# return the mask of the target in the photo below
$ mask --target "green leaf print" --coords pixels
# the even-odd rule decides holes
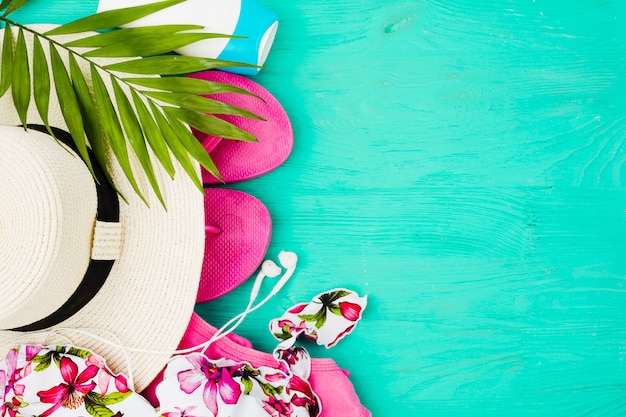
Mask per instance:
[[[253,387],[253,384],[251,380],[246,376],[242,377],[241,381],[244,386],[244,389],[243,394],[248,395],[251,391]]]
[[[263,391],[267,396],[274,397],[278,395],[282,394],[283,388],[282,386],[275,387],[270,384],[264,383],[259,383],[259,384]]]
[[[79,357],[83,359],[87,359],[92,354],[91,352],[86,350],[73,347],[70,347],[67,352],[68,354],[73,355]]]
[[[104,405],[98,403],[94,401],[94,397],[99,397],[99,395],[91,392],[85,396],[85,400],[84,402],[85,408],[90,415],[94,417],[114,417],[114,412]]]
[[[113,392],[109,394],[104,395],[104,396],[94,392],[90,392],[86,395],[92,403],[105,406],[118,403],[123,401],[131,395],[131,391],[123,392]]]

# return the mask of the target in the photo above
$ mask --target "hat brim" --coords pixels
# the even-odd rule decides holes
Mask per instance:
[[[104,357],[114,372],[127,373],[126,357],[130,358],[130,368],[138,392],[145,388],[164,366],[170,355],[123,350],[94,337],[69,330],[44,338],[43,334],[53,329],[84,329],[126,347],[167,352],[175,350],[183,335],[191,317],[200,279],[204,250],[204,216],[203,195],[176,163],[177,174],[173,181],[157,162],[153,165],[167,208],[167,212],[154,195],[146,178],[142,176],[137,161],[132,161],[136,178],[150,206],[146,206],[135,193],[118,164],[110,157],[108,169],[115,185],[129,202],[120,201],[120,221],[122,228],[121,251],[105,283],[92,300],[73,316],[45,332],[30,332],[0,331],[1,357],[14,345],[25,343],[67,343],[68,337],[72,344],[88,349]],[[20,121],[12,103],[10,91],[0,101],[0,125],[19,125]],[[66,129],[54,90],[50,98],[49,123],[53,126]],[[43,123],[31,101],[28,117],[28,123]],[[54,37],[63,42],[87,36],[82,34]],[[46,32],[54,25],[33,25],[38,32]],[[25,32],[27,44],[32,52],[32,37]],[[101,59],[97,61],[105,64],[113,60]],[[84,66],[83,71],[88,79],[88,67]]]

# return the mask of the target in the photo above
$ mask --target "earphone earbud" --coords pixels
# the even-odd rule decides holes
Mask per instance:
[[[286,269],[285,273],[271,291],[269,296],[272,296],[278,293],[291,277],[295,271],[297,263],[298,257],[294,252],[286,251],[281,251],[278,256],[280,262]]]
[[[294,269],[296,266],[298,259],[297,254],[293,252],[289,251],[281,251],[278,255],[279,260],[282,266],[287,269]]]
[[[270,278],[274,278],[278,276],[282,271],[282,270],[274,261],[270,260],[265,260],[262,264],[261,269],[265,275],[266,276]]]
[[[254,283],[253,288],[250,294],[250,301],[247,308],[249,308],[258,295],[260,288],[265,277],[275,278],[275,277],[279,276],[282,270],[276,263],[271,260],[265,260],[262,264],[261,268],[256,278]]]

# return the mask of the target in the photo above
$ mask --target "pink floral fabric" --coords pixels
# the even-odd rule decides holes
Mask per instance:
[[[0,392],[3,396],[0,405],[0,417],[36,416],[45,417],[113,417],[134,416],[184,417],[319,417],[322,405],[309,382],[311,359],[305,348],[295,346],[296,339],[302,334],[330,347],[354,329],[366,305],[366,299],[349,290],[339,289],[316,296],[311,303],[300,304],[288,310],[280,319],[271,320],[270,329],[281,342],[274,351],[275,366],[254,367],[248,363],[224,359],[211,359],[198,352],[173,357],[165,368],[163,381],[155,389],[161,407],[157,411],[140,395],[132,391],[125,376],[113,374],[107,367],[103,358],[89,351],[70,346],[56,346],[48,347],[24,345],[11,349],[0,366]]]
[[[310,303],[299,304],[286,312],[282,317],[271,321],[270,330],[281,342],[274,351],[276,365],[255,368],[246,362],[237,362],[225,359],[212,360],[199,352],[172,358],[165,370],[163,381],[156,387],[156,395],[160,403],[161,417],[199,416],[260,417],[317,417],[321,412],[322,404],[308,382],[311,366],[311,357],[304,348],[294,345],[301,334],[329,347],[353,330],[367,304],[367,298],[345,289],[337,289],[316,296]]]
[[[29,345],[23,345],[11,350],[0,367],[0,386],[4,387],[0,416],[90,416],[99,417],[120,417],[124,415],[154,415],[154,408],[142,397],[129,390],[126,379],[123,375],[113,375],[106,366],[104,359],[86,350],[65,346],[44,347]]]
[[[214,361],[199,353],[174,357],[169,363],[164,374],[164,379],[155,390],[160,402],[161,417],[199,416],[230,416],[315,417],[319,415],[320,409],[319,399],[313,392],[308,381],[301,376],[291,372],[289,364],[283,361],[277,368],[265,367],[255,368],[245,362],[236,362],[224,359]]]
[[[341,339],[354,330],[357,323],[361,318],[362,313],[367,304],[367,296],[361,297],[353,291],[341,288],[320,294],[313,298],[311,302],[299,304],[289,309],[279,318],[270,321],[270,331],[278,340],[290,341],[302,334],[306,337],[328,348],[333,346]]]

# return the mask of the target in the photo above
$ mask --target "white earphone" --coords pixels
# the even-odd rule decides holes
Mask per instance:
[[[283,287],[291,277],[295,271],[298,259],[297,255],[293,252],[287,251],[281,251],[278,255],[279,261],[284,268],[286,268],[286,272],[270,292],[270,296],[276,295]]]
[[[286,270],[284,274],[274,286],[268,295],[254,306],[254,301],[257,299],[262,283],[266,277],[271,278],[277,278],[283,270],[271,260],[267,260],[263,262],[254,282],[250,295],[249,301],[244,311],[233,317],[222,326],[213,336],[210,340],[203,344],[203,354],[212,343],[226,336],[239,326],[248,314],[260,308],[282,289],[287,282],[293,275],[296,268],[298,257],[294,252],[286,251],[281,251],[278,255],[279,262]]]
[[[227,321],[208,341],[192,347],[170,351],[163,351],[124,346],[112,332],[100,329],[91,329],[59,328],[46,332],[42,332],[42,345],[46,345],[45,340],[53,334],[66,338],[72,344],[71,339],[64,336],[63,332],[83,334],[120,349],[124,352],[127,368],[129,386],[133,386],[132,368],[130,362],[129,352],[139,352],[162,355],[168,355],[189,353],[201,349],[204,354],[211,344],[233,332],[245,318],[249,314],[262,306],[281,290],[294,273],[297,265],[298,257],[294,252],[282,251],[278,254],[279,261],[285,270],[283,275],[265,298],[253,306],[265,277],[274,278],[279,276],[282,270],[275,262],[268,260],[263,262],[255,280],[248,304],[244,311]],[[106,332],[113,340],[98,335],[97,332]],[[11,341],[20,340],[18,336]]]

